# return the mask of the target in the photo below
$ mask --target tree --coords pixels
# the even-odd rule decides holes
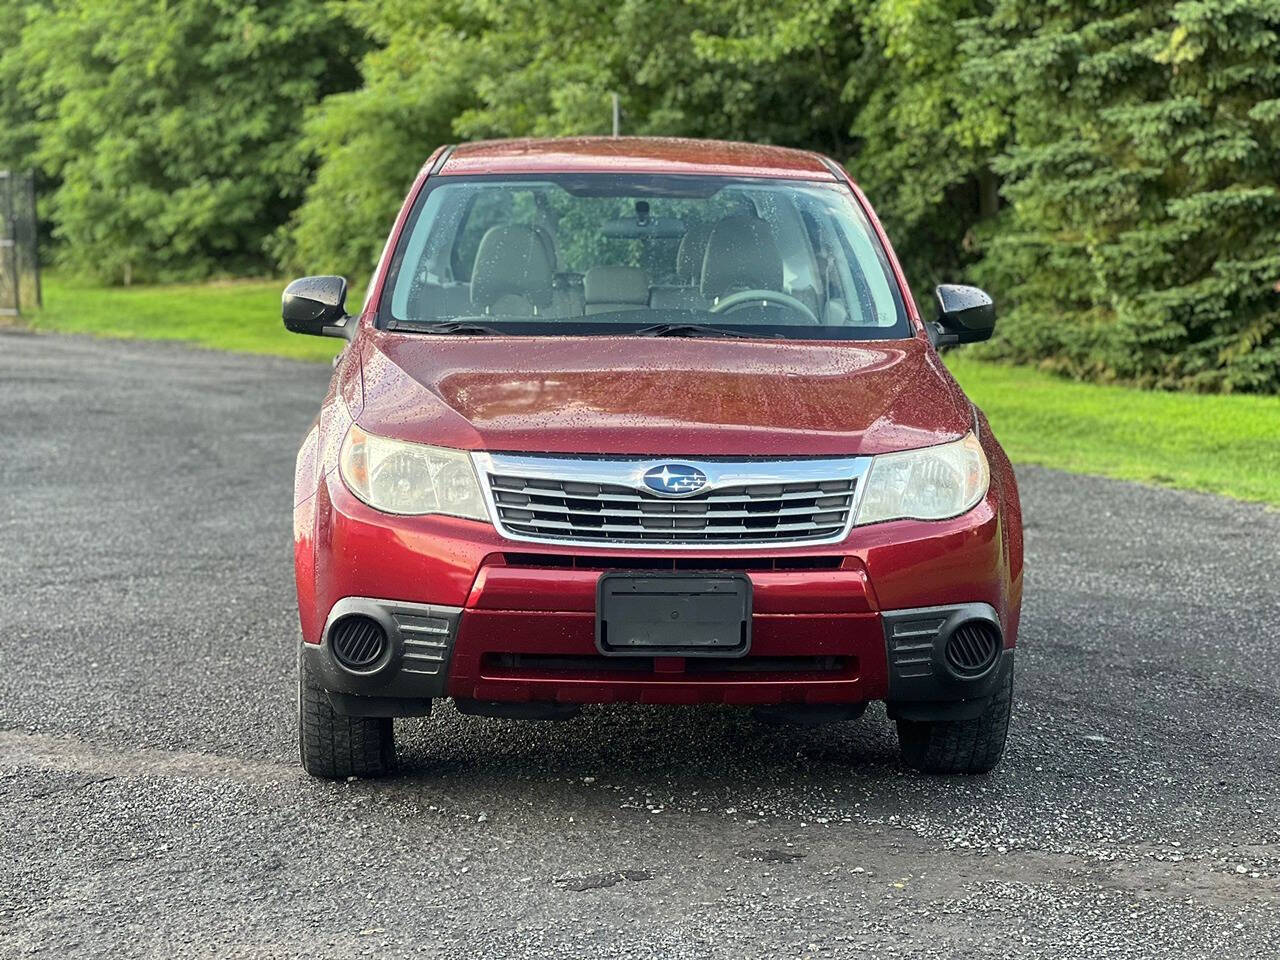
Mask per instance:
[[[376,44],[358,65],[363,81],[359,88],[331,95],[309,110],[299,151],[319,166],[304,203],[279,231],[273,245],[281,262],[296,272],[344,274],[361,283],[370,274],[401,201],[417,170],[438,145],[454,140],[454,119],[478,102],[475,83],[485,68],[474,36],[485,27],[483,19],[467,10],[474,5],[464,1],[416,2],[412,0],[367,0],[349,5],[347,16]]]
[[[847,151],[852,110],[841,101],[847,68],[860,46],[857,20],[849,15],[850,0],[789,0],[762,6],[735,0],[623,0],[615,4],[584,3],[579,0],[492,0],[476,4],[486,13],[486,28],[477,41],[492,69],[478,83],[479,105],[461,116],[454,128],[461,137],[609,133],[609,94],[620,94],[625,112],[624,133],[719,138],[810,146],[840,155]]]
[[[363,50],[363,39],[339,28],[339,21],[324,5],[308,0],[243,3],[238,0],[118,0],[113,4],[73,0],[48,8],[33,8],[21,34],[19,55],[27,67],[26,88],[38,103],[39,146],[34,153],[48,175],[61,181],[47,205],[63,264],[113,282],[259,270],[268,262],[263,241],[295,206],[311,172],[295,150],[303,108],[328,93],[350,87],[356,81],[352,59]]]
[[[868,6],[863,57],[853,70],[844,98],[858,106],[853,128],[858,147],[848,166],[877,207],[918,296],[939,283],[960,280],[976,258],[973,226],[997,213],[998,183],[990,164],[1009,139],[1010,123],[1002,102],[992,103],[983,89],[966,84],[962,24],[988,11],[989,4],[973,0],[876,0]]]
[[[850,151],[853,107],[842,100],[849,65],[861,50],[857,20],[849,16],[849,0],[792,0],[765,7],[734,0],[624,0],[612,5],[574,0],[362,0],[350,14],[379,44],[362,62],[363,89],[330,97],[308,119],[305,144],[321,162],[315,182],[279,246],[285,260],[300,270],[333,270],[362,278],[367,276],[404,190],[421,163],[439,144],[465,139],[607,133],[610,128],[610,93],[621,95],[625,133],[738,139],[816,147],[841,158]]]
[[[1032,4],[1003,0],[970,33],[968,83],[1004,93],[1017,136],[998,163],[1010,208],[986,237],[983,259],[974,272],[1010,304],[994,353],[1083,377],[1128,380],[1151,386],[1217,390],[1274,391],[1280,387],[1280,77],[1280,3],[1275,0],[1209,0],[1137,7],[1119,0]]]
[[[25,169],[32,164],[38,141],[36,102],[26,81],[25,61],[21,54],[21,38],[29,15],[30,3],[26,0],[0,0],[0,169]]]

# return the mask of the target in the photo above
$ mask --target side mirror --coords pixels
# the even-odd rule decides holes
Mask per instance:
[[[289,284],[282,295],[282,315],[285,327],[292,332],[311,335],[340,337],[349,340],[357,325],[345,312],[347,285],[345,278],[337,276],[317,276],[298,279]]]
[[[936,287],[935,294],[937,310],[937,330],[934,338],[935,346],[975,342],[990,339],[994,330],[996,317],[994,304],[990,296],[979,288],[963,285],[943,284]]]

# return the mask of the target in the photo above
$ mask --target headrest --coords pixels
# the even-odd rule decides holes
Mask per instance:
[[[537,233],[545,248],[554,273],[558,267],[558,259],[554,235],[549,228],[541,224],[536,224],[532,227]]]
[[[488,307],[504,296],[520,296],[535,306],[546,306],[552,299],[553,269],[543,240],[534,228],[524,224],[510,224],[491,227],[481,239],[474,263],[471,282],[471,301],[474,306]]]
[[[690,284],[697,282],[700,276],[707,243],[713,226],[706,223],[695,223],[689,227],[681,240],[676,253],[676,273],[679,278]]]
[[[586,273],[583,279],[585,304],[599,304],[603,303],[647,305],[649,298],[648,277],[642,269],[622,266],[593,266]]]
[[[769,226],[764,220],[748,215],[733,215],[720,220],[714,227],[709,238],[702,269],[700,292],[705,299],[711,301],[737,290],[750,289],[782,290],[783,281],[783,263]]]

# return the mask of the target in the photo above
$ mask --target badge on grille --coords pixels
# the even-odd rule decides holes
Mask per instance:
[[[665,496],[687,496],[696,493],[706,485],[708,477],[700,470],[688,464],[669,463],[652,468],[643,475],[643,482],[650,490]]]

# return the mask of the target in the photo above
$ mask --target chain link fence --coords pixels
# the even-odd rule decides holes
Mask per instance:
[[[41,306],[41,294],[37,248],[37,227],[33,174],[0,170],[0,317],[14,317]]]

